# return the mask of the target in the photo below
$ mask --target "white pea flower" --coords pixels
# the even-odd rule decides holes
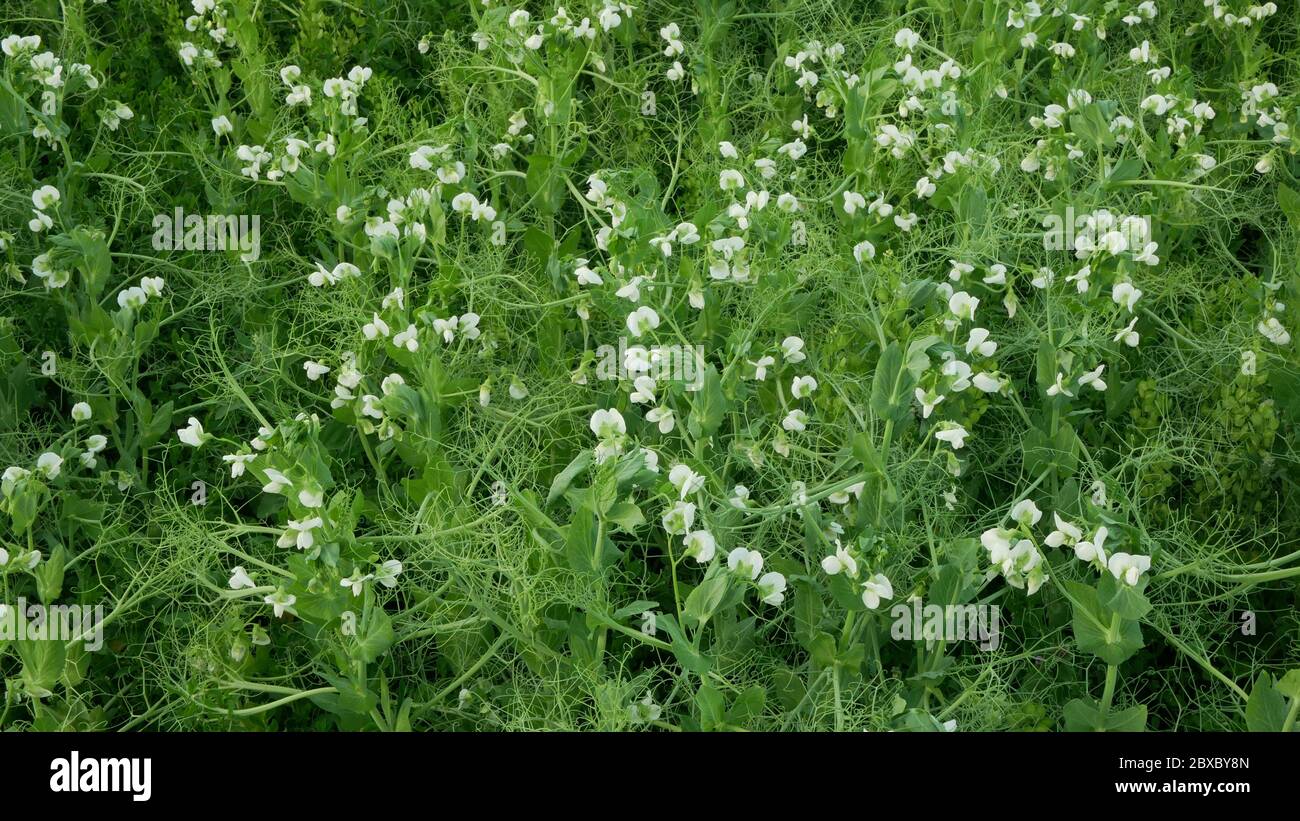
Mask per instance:
[[[1157,243],[1151,242],[1145,245],[1141,251],[1135,253],[1133,258],[1135,262],[1143,263],[1149,266],[1155,266],[1160,262],[1159,258],[1155,253],[1158,247]]]
[[[991,394],[1000,392],[1006,383],[995,375],[988,372],[980,372],[972,377],[972,383],[980,392]]]
[[[306,550],[311,548],[315,542],[313,531],[323,526],[323,521],[321,517],[311,517],[301,521],[293,520],[288,520],[286,529],[277,541],[277,546],[284,548],[296,546],[300,550]]]
[[[944,395],[938,394],[933,390],[926,391],[919,387],[914,390],[914,395],[917,401],[922,407],[922,419],[928,419],[932,413],[935,407],[945,399]]]
[[[684,539],[684,556],[694,558],[697,564],[706,564],[712,560],[716,552],[716,542],[712,534],[704,530],[696,530],[686,535]]]
[[[1151,566],[1151,558],[1143,555],[1132,555],[1122,552],[1117,552],[1109,557],[1107,567],[1115,578],[1130,586],[1134,586],[1139,583],[1141,575],[1149,571]]]
[[[662,708],[655,703],[651,695],[647,694],[640,702],[630,704],[628,710],[630,722],[634,724],[649,724],[658,721],[662,714]]]
[[[415,352],[419,349],[418,336],[418,330],[414,324],[409,324],[407,329],[394,335],[391,340],[393,345],[398,348],[404,348],[410,352]]]
[[[1107,564],[1107,555],[1104,549],[1104,544],[1108,536],[1108,530],[1104,525],[1099,527],[1091,539],[1086,541],[1080,539],[1074,543],[1074,550],[1077,558],[1082,561],[1090,563],[1097,562],[1104,566]]]
[[[89,404],[83,401],[75,404],[71,410],[71,417],[76,422],[82,422],[90,420],[92,416],[92,410]]]
[[[671,408],[661,406],[652,409],[646,413],[646,420],[651,423],[657,424],[660,433],[666,434],[671,432],[675,426],[675,419],[674,414]]]
[[[749,362],[755,369],[755,379],[759,381],[764,381],[766,377],[767,368],[775,365],[775,361],[774,357],[765,355],[757,360]]]
[[[1033,501],[1029,499],[1024,499],[1012,507],[1010,515],[1012,519],[1027,528],[1037,524],[1041,520],[1042,512]]]
[[[851,578],[856,578],[858,574],[858,565],[856,560],[837,539],[835,554],[822,558],[821,563],[822,570],[829,575],[836,575],[842,572]]]
[[[817,388],[818,384],[817,380],[811,376],[795,376],[791,386],[791,393],[794,398],[799,399],[810,397]]]
[[[697,473],[685,464],[677,464],[669,471],[669,482],[680,492],[680,498],[684,499],[689,496],[701,490],[706,478],[701,474]]]
[[[969,436],[968,432],[962,425],[952,422],[943,422],[934,434],[936,439],[950,444],[954,450],[961,449],[964,445],[966,436]]]
[[[344,588],[350,588],[351,592],[354,597],[359,596],[364,588],[365,582],[374,578],[372,574],[364,574],[358,569],[354,569],[354,574],[350,577],[346,577],[340,580],[340,586]]]
[[[845,191],[842,193],[843,203],[843,209],[846,214],[851,215],[855,214],[858,209],[865,209],[867,204],[864,196],[858,192],[852,191]]]
[[[921,40],[920,35],[915,32],[911,29],[905,27],[896,32],[893,41],[896,47],[910,51],[914,50]]]
[[[142,277],[140,287],[148,297],[156,298],[161,296],[165,283],[163,277]]]
[[[372,321],[363,325],[362,332],[365,338],[372,341],[378,338],[387,338],[390,334],[390,329],[386,322],[377,314],[372,314]]]
[[[743,176],[740,171],[733,169],[726,169],[720,172],[719,181],[719,186],[721,190],[726,191],[743,189],[746,184]]]
[[[197,418],[193,417],[189,417],[187,427],[177,430],[177,435],[181,442],[192,447],[201,447],[208,439],[213,438],[211,434],[205,432],[201,424]]]
[[[230,589],[234,590],[254,588],[256,585],[252,578],[242,566],[235,566],[232,571],[232,574],[228,582]]]
[[[661,521],[666,533],[673,535],[683,535],[690,529],[694,522],[696,507],[693,503],[678,500],[663,516]]]
[[[1113,342],[1122,342],[1129,347],[1134,348],[1138,346],[1140,339],[1139,333],[1134,330],[1138,317],[1134,317],[1125,328],[1121,329],[1113,338]]]
[[[1107,387],[1107,383],[1100,377],[1105,368],[1104,362],[1095,369],[1084,374],[1078,378],[1077,382],[1080,387],[1086,386],[1090,386],[1097,391],[1105,391]]]
[[[275,593],[268,595],[263,599],[264,603],[272,606],[275,617],[280,618],[286,612],[297,615],[293,607],[296,602],[296,596],[288,593],[282,589],[278,589]]]
[[[390,559],[377,566],[373,575],[375,580],[386,588],[391,589],[397,587],[397,579],[403,571],[403,566],[401,562],[397,560]]]
[[[948,306],[951,313],[959,320],[972,320],[981,300],[964,291],[958,291],[948,298]]]
[[[277,470],[272,468],[264,468],[267,480],[267,484],[263,486],[262,491],[269,494],[275,494],[280,493],[287,488],[292,488],[292,481],[284,474]]]
[[[649,331],[656,329],[660,323],[660,319],[656,311],[647,306],[641,306],[627,316],[626,323],[629,331],[634,338],[638,338]]]
[[[728,568],[732,572],[753,581],[759,577],[763,566],[763,558],[759,552],[742,547],[737,547],[728,554]]]
[[[256,458],[256,454],[248,453],[250,454],[226,454],[222,456],[222,460],[230,466],[231,474],[231,478],[238,478],[244,474],[249,463]]]
[[[1112,288],[1112,300],[1118,305],[1124,308],[1130,313],[1134,313],[1134,306],[1143,294],[1141,290],[1136,288],[1129,282],[1116,282]]]
[[[807,413],[799,409],[795,409],[790,411],[782,421],[782,425],[783,429],[789,432],[802,432],[806,429],[809,419]]]
[[[733,489],[733,494],[728,503],[734,508],[739,509],[743,509],[747,507],[750,491],[744,485],[736,485]]]
[[[47,210],[59,202],[61,198],[61,195],[57,188],[51,185],[44,185],[32,192],[31,197],[32,202],[36,209],[43,211]]]
[[[1257,331],[1269,341],[1278,346],[1286,346],[1291,340],[1291,335],[1276,317],[1270,317],[1258,323]]]
[[[967,355],[977,353],[983,357],[992,357],[997,349],[997,343],[989,339],[989,331],[981,327],[976,327],[971,329],[965,348]]]
[[[1046,389],[1046,394],[1050,397],[1054,397],[1058,395],[1062,395],[1068,397],[1073,397],[1074,395],[1064,384],[1064,374],[1058,372],[1054,383]]]
[[[601,440],[613,440],[626,434],[626,423],[617,409],[602,409],[594,412],[589,422],[589,426],[593,433]]]
[[[874,610],[878,608],[883,600],[893,599],[894,593],[891,581],[883,574],[877,573],[862,583],[863,590],[862,599],[865,606],[869,609]]]
[[[781,344],[782,355],[786,362],[793,364],[797,364],[805,360],[807,356],[803,353],[804,341],[799,337],[795,336],[785,337]]]
[[[775,572],[768,572],[757,581],[758,593],[762,602],[774,606],[778,606],[785,600],[786,578],[782,574]]]
[[[330,372],[331,368],[311,360],[304,362],[303,366],[309,381],[318,381],[320,377]]]
[[[629,397],[630,401],[637,404],[651,404],[656,402],[656,397],[657,383],[652,377],[645,375],[639,375],[634,379],[633,386],[633,391]]]
[[[1045,539],[1045,544],[1051,547],[1072,546],[1082,539],[1082,532],[1078,527],[1066,520],[1062,519],[1058,513],[1054,511],[1053,516],[1055,528]]]
[[[870,241],[864,240],[855,245],[853,249],[853,257],[860,265],[874,258],[876,254],[876,248]]]
[[[61,456],[53,452],[48,451],[41,454],[38,458],[36,464],[37,469],[49,479],[53,480],[59,476],[61,472],[61,468],[64,460]]]

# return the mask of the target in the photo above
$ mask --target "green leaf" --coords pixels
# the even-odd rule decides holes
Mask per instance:
[[[1136,620],[1143,618],[1151,609],[1151,604],[1139,589],[1120,582],[1111,574],[1104,574],[1099,583],[1098,590],[1099,600],[1109,609],[1119,614],[1122,618]]]
[[[1247,701],[1245,714],[1247,729],[1253,732],[1280,732],[1285,724],[1288,711],[1286,701],[1282,693],[1275,685],[1273,677],[1267,673],[1261,673],[1255,681]]]
[[[1139,158],[1131,157],[1121,161],[1114,166],[1106,179],[1107,186],[1140,178],[1143,172],[1143,163]]]
[[[366,615],[358,629],[356,645],[353,651],[353,657],[367,664],[373,663],[389,649],[396,638],[389,615],[380,604],[374,603],[368,609]]]
[[[555,243],[550,235],[535,227],[529,227],[524,234],[523,243],[525,250],[534,256],[543,267],[553,254]]]
[[[1056,469],[1060,475],[1067,475],[1074,472],[1078,459],[1079,441],[1072,427],[1064,423],[1059,426],[1055,437],[1051,438],[1040,429],[1034,428],[1022,439],[1023,463],[1026,471],[1031,474],[1038,474],[1050,468]]]
[[[595,513],[585,506],[576,511],[567,529],[565,551],[569,567],[575,571],[584,572],[594,570],[598,564],[597,547],[598,521]]]
[[[1067,703],[1063,710],[1063,717],[1067,732],[1076,732],[1099,731],[1102,725],[1098,703],[1090,698],[1076,698]]]
[[[1293,699],[1300,699],[1300,668],[1289,670],[1277,683],[1277,689],[1284,695]]]
[[[695,702],[700,715],[702,729],[707,731],[725,723],[725,704],[722,694],[715,688],[708,684],[704,684],[700,687],[695,696]]]
[[[1294,228],[1300,229],[1300,193],[1284,184],[1279,183],[1277,190],[1277,199],[1279,207],[1291,222]]]
[[[710,363],[703,374],[703,381],[701,389],[695,393],[691,405],[690,425],[701,438],[709,438],[719,429],[728,409],[728,403],[722,388],[721,378],[715,366]]]
[[[861,597],[862,589],[856,580],[850,578],[847,574],[842,572],[828,577],[826,584],[831,595],[836,604],[850,611],[864,611],[866,607]]]
[[[1070,732],[1141,732],[1146,728],[1147,708],[1142,704],[1119,711],[1111,711],[1103,718],[1098,702],[1090,698],[1076,698],[1066,704],[1063,713],[1066,730]]]
[[[1093,588],[1076,582],[1065,582],[1073,601],[1073,628],[1077,645],[1081,651],[1095,654],[1109,665],[1120,665],[1145,645],[1138,621],[1120,618],[1115,622],[1116,615],[1099,603],[1097,591]]]
[[[590,466],[594,457],[594,450],[587,448],[580,452],[552,481],[545,504],[548,508],[554,501],[565,493],[574,480]]]
[[[911,378],[911,382],[915,383],[930,366],[931,362],[928,351],[932,346],[942,341],[940,337],[935,335],[928,335],[910,343],[906,349],[905,366]],[[904,395],[905,404],[910,404],[911,395]],[[905,393],[910,392],[910,383]]]
[[[965,225],[965,229],[973,235],[978,236],[982,235],[987,228],[987,195],[983,187],[976,185],[967,185],[962,188],[957,200],[955,211],[958,218]]]
[[[174,401],[169,401],[151,412],[148,419],[141,422],[141,443],[143,447],[148,447],[158,442],[170,430],[174,412]],[[148,407],[147,400],[144,407]]]
[[[662,614],[656,617],[656,625],[664,630],[670,637],[672,650],[674,655],[685,670],[700,676],[707,675],[711,667],[711,660],[697,651],[686,638],[681,627],[673,616],[668,614]]]
[[[1057,351],[1052,343],[1049,335],[1045,334],[1041,338],[1036,357],[1036,379],[1039,390],[1044,392],[1053,385],[1058,372],[1057,363]]]
[[[813,664],[815,668],[822,669],[833,666],[837,656],[837,647],[835,638],[827,632],[819,631],[813,637],[810,650]]]
[[[613,522],[623,531],[630,532],[634,530],[645,522],[644,516],[638,505],[625,501],[614,504],[606,514],[607,520]]]
[[[870,436],[863,431],[854,436],[852,443],[852,452],[868,471],[880,475],[885,475],[885,468],[880,456]]]
[[[25,691],[34,698],[45,698],[53,695],[52,689],[58,682],[64,670],[66,657],[65,644],[60,640],[50,640],[46,638],[26,638],[15,643],[22,664],[21,677]],[[51,630],[51,625],[47,621],[45,630]]]
[[[904,360],[903,353],[897,342],[891,342],[882,353],[876,367],[870,400],[870,407],[879,418],[899,422],[906,416],[909,408],[908,393],[914,383],[910,371],[904,368]]]
[[[1093,103],[1082,108],[1079,113],[1070,116],[1070,125],[1073,132],[1094,148],[1110,147],[1115,144],[1115,139],[1109,128],[1108,124],[1098,105]]]
[[[688,595],[683,610],[683,617],[694,621],[697,625],[701,626],[714,615],[726,596],[730,580],[730,575],[721,564],[714,564],[699,585]]]
[[[760,685],[753,685],[741,693],[732,703],[726,714],[726,724],[738,727],[743,727],[762,714],[766,703],[766,690]]]
[[[560,176],[555,167],[554,158],[544,155],[535,154],[528,157],[528,168],[525,181],[526,188],[537,210],[544,215],[554,214],[562,203],[562,190],[560,184]]]
[[[1137,705],[1121,711],[1112,711],[1107,717],[1104,729],[1109,732],[1141,732],[1145,730],[1147,715],[1147,709],[1145,705]]]
[[[33,573],[36,580],[38,596],[43,604],[49,605],[55,601],[61,593],[64,579],[66,555],[64,547],[60,544],[54,548],[48,558],[36,567]]]
[[[612,619],[618,623],[632,616],[641,614],[658,606],[659,602],[651,600],[637,600],[626,606],[619,609],[612,614]]]

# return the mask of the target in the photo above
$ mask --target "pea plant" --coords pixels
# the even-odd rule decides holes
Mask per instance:
[[[0,667],[0,729],[187,730],[1299,730],[1300,362],[1290,331],[1300,320],[1300,164],[1296,143],[1300,20],[1275,3],[1094,0],[755,0],[263,4],[245,0],[38,2],[0,7],[0,366]]]

